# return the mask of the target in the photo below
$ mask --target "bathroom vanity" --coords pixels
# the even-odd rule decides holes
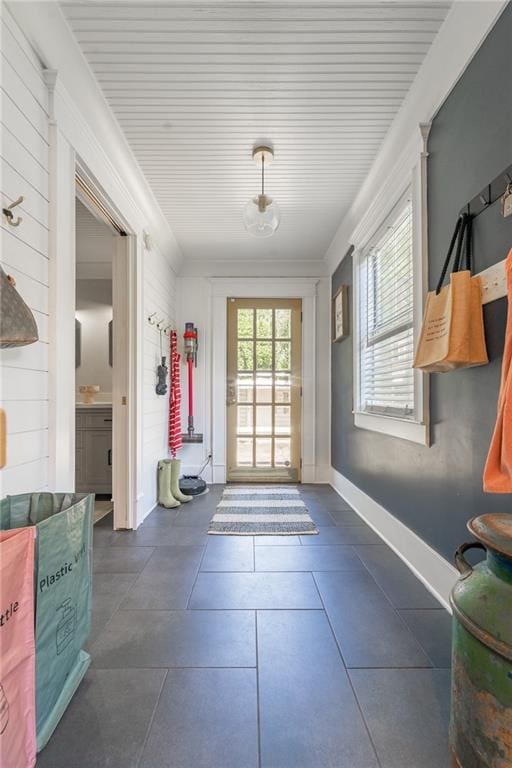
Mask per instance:
[[[92,492],[98,494],[110,494],[112,490],[112,405],[108,403],[76,404],[76,463],[75,467],[76,487],[76,492]]]

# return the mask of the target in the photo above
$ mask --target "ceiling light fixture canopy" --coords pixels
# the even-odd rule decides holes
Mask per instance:
[[[273,149],[267,146],[258,146],[253,149],[252,156],[254,161],[261,166],[261,194],[249,200],[244,209],[243,216],[244,225],[248,233],[255,237],[268,237],[272,236],[279,226],[280,220],[280,211],[276,202],[271,198],[265,194],[264,181],[265,166],[271,164],[274,156]]]

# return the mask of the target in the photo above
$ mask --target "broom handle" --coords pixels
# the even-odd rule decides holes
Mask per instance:
[[[190,356],[187,361],[188,365],[188,387],[189,393],[188,412],[188,422],[189,430],[193,428],[193,361]]]

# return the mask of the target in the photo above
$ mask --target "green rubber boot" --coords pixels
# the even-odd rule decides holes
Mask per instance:
[[[158,461],[158,501],[159,505],[169,508],[174,508],[180,505],[180,500],[175,498],[171,491],[171,483],[172,471],[171,460],[167,459]]]
[[[177,499],[181,502],[188,502],[192,500],[192,496],[187,495],[182,493],[179,487],[179,479],[181,471],[181,461],[177,459],[173,459],[171,462],[171,492],[175,499]]]

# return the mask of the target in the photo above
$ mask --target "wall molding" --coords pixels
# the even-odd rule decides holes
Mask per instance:
[[[332,467],[330,482],[335,491],[349,503],[355,511],[383,540],[394,551],[446,610],[451,611],[449,603],[449,594],[458,577],[458,572],[454,567],[415,533],[348,479]]]
[[[323,258],[305,260],[287,259],[262,259],[249,261],[245,259],[201,259],[185,258],[180,271],[180,277],[232,277],[279,278],[288,277],[292,279],[303,277],[307,278],[328,276],[327,264]]]

